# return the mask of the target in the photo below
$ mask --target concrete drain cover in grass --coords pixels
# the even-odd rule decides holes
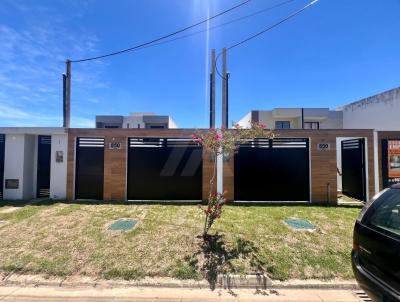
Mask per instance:
[[[136,225],[138,221],[134,219],[121,219],[114,222],[110,225],[108,229],[114,231],[128,231],[133,229]]]
[[[289,219],[285,219],[285,223],[291,228],[297,230],[302,230],[313,231],[315,230],[315,226],[307,220],[298,218],[287,218]]]

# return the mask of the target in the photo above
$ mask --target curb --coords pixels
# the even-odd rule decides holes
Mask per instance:
[[[0,286],[41,287],[56,287],[71,288],[75,287],[80,288],[88,287],[101,288],[145,287],[164,288],[209,289],[209,288],[228,289],[240,288],[263,289],[332,289],[355,290],[359,288],[355,281],[339,281],[301,280],[275,281],[264,275],[218,275],[214,284],[210,284],[207,280],[181,280],[170,278],[146,278],[139,280],[123,281],[125,280],[113,280],[95,279],[88,277],[74,277],[60,278],[54,277],[48,278],[38,275],[21,275],[12,273],[7,275],[0,275]]]

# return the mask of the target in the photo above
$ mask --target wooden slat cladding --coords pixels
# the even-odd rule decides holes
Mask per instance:
[[[77,137],[100,137],[105,138],[104,163],[104,200],[126,200],[127,156],[127,144],[129,137],[172,137],[179,138],[181,137],[190,138],[195,131],[203,131],[192,129],[86,129],[72,128],[68,130],[68,151],[67,184],[67,198],[70,200],[74,199],[75,157],[75,142]],[[203,163],[203,199],[207,199],[209,186],[210,177],[212,170],[212,161],[209,160],[209,156],[205,153]],[[119,147],[115,149],[110,149],[109,144],[115,142],[120,143]]]
[[[337,171],[336,148],[336,138],[343,137],[359,137],[367,139],[366,143],[368,152],[368,185],[369,197],[373,196],[375,192],[374,187],[374,153],[373,130],[300,130],[279,130],[273,131],[277,136],[283,138],[310,138],[310,152],[311,160],[310,164],[311,174],[311,201],[317,203],[324,203],[337,204]],[[234,200],[234,159],[230,157],[229,161],[224,161],[224,187],[228,192],[228,199]],[[330,143],[330,150],[319,151],[317,147],[319,143]],[[266,190],[268,190],[268,184],[266,184]]]
[[[385,189],[383,188],[382,169],[382,140],[389,139],[387,140],[394,139],[400,139],[400,131],[379,131],[378,134],[378,160],[379,174],[378,172],[379,178],[379,189],[381,190]]]
[[[73,128],[68,130],[68,161],[67,184],[67,196],[71,201],[74,197],[75,146],[77,137],[105,137],[104,187],[104,200],[126,200],[126,182],[127,142],[129,137],[190,137],[196,129],[77,129]],[[310,138],[311,170],[311,193],[313,202],[328,203],[336,204],[337,200],[337,174],[336,151],[336,137],[361,137],[366,139],[368,154],[368,183],[369,197],[374,196],[374,153],[373,130],[278,130],[274,132],[280,137],[297,138]],[[234,159],[224,160],[224,187],[228,192],[228,199],[234,199]],[[207,199],[210,179],[212,173],[213,163],[209,155],[203,151],[203,199]],[[328,151],[319,151],[317,147],[318,143],[329,143],[331,147]],[[118,149],[109,149],[109,143],[118,141],[121,145]],[[389,134],[396,138],[400,132]],[[329,197],[328,194],[328,183],[329,185]]]

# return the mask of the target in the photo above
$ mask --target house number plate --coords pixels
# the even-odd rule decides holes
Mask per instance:
[[[330,144],[328,143],[318,143],[317,147],[318,151],[329,151],[331,148]]]
[[[109,149],[113,149],[116,150],[121,149],[121,143],[119,142],[113,142],[109,143]]]

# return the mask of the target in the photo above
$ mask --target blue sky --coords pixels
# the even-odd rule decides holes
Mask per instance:
[[[288,22],[228,53],[228,63],[230,74],[230,121],[236,121],[250,110],[278,107],[336,107],[400,85],[400,17],[400,0],[321,0],[315,6]],[[240,2],[235,0],[137,0],[99,1],[71,0],[0,0],[0,126],[62,126],[62,85],[61,76],[65,68],[64,62],[67,58],[76,59],[106,53],[140,43],[194,23]],[[219,50],[265,28],[306,4],[305,0],[295,0],[289,4],[251,18],[183,39],[111,58],[73,65],[72,100],[72,127],[93,127],[95,114],[127,114],[134,111],[143,111],[172,115],[180,127],[206,127],[208,123],[208,91],[209,53],[212,48]],[[253,0],[248,4],[209,23],[211,27],[282,2],[282,0]],[[217,97],[220,104],[220,80],[217,84]],[[192,31],[206,29],[206,25]],[[220,105],[216,116],[220,117]]]

